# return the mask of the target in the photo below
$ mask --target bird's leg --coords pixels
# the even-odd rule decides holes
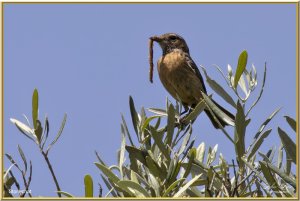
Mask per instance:
[[[194,109],[194,107],[190,107],[187,115],[189,115]]]
[[[185,111],[181,113],[181,115],[186,113],[188,113],[179,119],[179,124],[183,127],[185,127],[187,124],[188,123],[184,121],[187,116],[194,110],[195,106],[195,105],[190,106],[192,107],[184,106],[185,107]],[[193,123],[195,120],[195,119],[191,122]]]
[[[189,112],[190,114],[190,110],[188,106],[184,105],[183,108],[184,106],[184,110],[185,111],[181,112],[180,116],[181,116],[186,113]]]
[[[180,117],[179,120],[179,125],[182,129],[183,128],[186,126],[186,122],[184,122],[184,120],[186,117],[186,116],[190,114],[191,110],[192,109],[188,107],[190,106],[184,105],[183,104],[184,107],[184,111],[179,115],[184,117]],[[184,115],[185,114],[187,115]]]

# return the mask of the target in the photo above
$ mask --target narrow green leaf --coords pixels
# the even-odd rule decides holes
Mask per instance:
[[[141,109],[140,116],[141,121],[140,119],[141,122],[141,126],[143,123],[147,118],[146,113],[144,107],[142,107]]]
[[[132,158],[139,161],[146,166],[147,166],[146,160],[146,156],[149,154],[145,151],[143,151],[134,147],[126,145],[125,148],[129,154],[129,157],[133,157]],[[137,170],[136,172],[138,172]]]
[[[93,181],[92,177],[88,174],[87,175],[86,174],[84,178],[85,190],[85,197],[93,197]]]
[[[196,159],[200,161],[201,162],[203,162],[205,154],[205,143],[203,142],[198,146],[197,150]]]
[[[248,95],[248,92],[245,81],[243,73],[240,77],[238,84],[240,86],[246,97],[247,99]],[[247,69],[244,69],[244,73],[245,71]]]
[[[105,163],[100,157],[97,151],[95,151],[95,154],[98,160],[102,165],[107,166]]]
[[[130,177],[131,181],[136,182],[134,183],[139,183],[137,178],[137,174],[132,170],[130,170]]]
[[[155,177],[150,173],[148,175],[148,181],[151,187],[152,187],[155,192],[155,197],[159,197],[160,196],[160,192],[161,186]]]
[[[256,176],[266,184],[268,184],[265,177],[263,177],[257,169],[258,168],[256,168],[247,161],[246,158],[243,157],[241,158],[242,160],[245,164],[247,166],[254,172],[255,172]]]
[[[161,121],[161,117],[159,117],[154,127],[156,130],[159,128]]]
[[[10,154],[6,153],[5,152],[5,156],[9,159],[9,161],[13,164],[21,171],[20,167],[18,165]]]
[[[248,85],[251,90],[250,82],[252,81],[251,72],[252,74],[252,69],[250,70],[250,74],[247,70],[246,68],[244,71],[244,72]]]
[[[178,152],[178,155],[182,154],[185,149],[187,146],[190,140],[190,138],[192,134],[192,126],[190,123],[189,127],[189,131],[186,135],[185,133],[185,136],[181,144],[180,148]]]
[[[122,125],[125,130],[126,133],[131,144],[131,146],[134,146],[134,143],[133,142],[129,131],[124,117],[122,113],[121,115],[122,121]]]
[[[134,190],[134,191],[138,191],[139,193],[145,197],[150,197],[150,196],[146,190],[139,184],[129,180],[124,180],[120,181],[117,183],[121,188],[124,187],[130,188]]]
[[[173,138],[175,123],[175,110],[173,105],[171,103],[168,109],[168,113],[167,128],[167,135],[165,140],[165,144],[171,147],[172,140]]]
[[[18,150],[24,164],[25,170],[25,175],[27,171],[27,161],[24,153],[20,146],[21,145],[16,146],[18,147]]]
[[[37,122],[36,122],[38,119],[38,109],[39,105],[38,98],[39,100],[38,94],[38,90],[36,89],[35,88],[33,93],[32,100],[32,116],[34,128],[35,130],[37,127]]]
[[[138,128],[139,122],[138,115],[135,108],[134,103],[134,102],[131,96],[130,95],[129,100],[130,109],[132,120],[132,121],[134,128],[135,131],[137,136],[137,139],[140,140],[138,133]]]
[[[296,181],[292,178],[290,177],[281,170],[272,164],[271,163],[261,162],[265,164],[264,165],[268,166],[273,172],[277,174],[285,181],[295,188],[296,188]]]
[[[260,161],[259,161],[262,172],[268,183],[270,188],[271,188],[276,195],[278,197],[282,197],[281,192],[280,194],[281,190],[282,189],[280,189],[278,184],[271,173],[269,169],[265,164],[264,162]]]
[[[258,153],[263,159],[263,161],[270,163],[271,163],[271,162],[268,156],[266,156],[268,155],[261,152],[259,150]]]
[[[126,139],[125,134],[126,133],[122,132],[121,139],[121,145],[119,159],[119,167],[121,175],[121,178],[123,178],[123,173],[122,169],[123,169],[122,167],[125,161],[125,151]]]
[[[245,69],[247,64],[248,54],[246,50],[242,51],[239,57],[238,62],[237,68],[234,79],[234,88],[236,89],[241,76],[243,73]]]
[[[261,124],[261,125],[254,137],[253,141],[250,145],[247,150],[248,153],[249,151],[253,146],[254,144],[260,136],[261,134],[264,130],[264,129],[267,125],[279,111],[282,108],[280,108],[276,110]]]
[[[148,108],[148,112],[149,111],[160,116],[167,116],[168,115],[166,111],[167,110],[156,108]]]
[[[218,148],[218,144],[216,144],[212,150],[210,147],[210,151],[207,159],[207,166],[210,166],[211,163],[213,163],[216,157],[217,150]]]
[[[287,175],[290,175],[292,163],[292,159],[290,155],[288,154],[286,154],[286,160],[285,171]]]
[[[134,171],[133,170],[129,170],[129,168],[125,167],[124,166],[124,170],[128,171],[129,173],[130,171],[130,177],[131,181],[141,184],[143,184],[144,185],[146,189],[150,189],[151,188],[147,181],[146,181],[144,177],[141,176]]]
[[[276,148],[277,147],[273,146],[272,147],[267,153],[267,155],[270,161],[272,162],[274,158]]]
[[[262,134],[261,134],[260,138],[256,139],[256,140],[253,145],[253,147],[249,153],[248,156],[248,160],[250,160],[250,159],[256,152],[260,147],[266,137],[269,137],[267,136],[271,133],[272,129],[269,129],[266,131]]]
[[[38,120],[36,120],[36,129],[34,131],[37,138],[38,143],[40,144],[41,143],[41,139],[43,131],[43,129],[40,121]]]
[[[154,140],[154,142],[157,146],[166,159],[169,161],[171,160],[168,149],[162,141],[161,137],[160,137],[158,132],[152,127],[150,127],[150,134]]]
[[[42,135],[41,140],[42,146],[41,146],[43,150],[43,148],[48,138],[49,131],[50,129],[48,117],[46,115],[44,125],[44,131]]]
[[[118,183],[120,179],[108,168],[105,166],[99,163],[94,163],[102,172],[104,174],[116,184]]]
[[[152,158],[148,156],[146,156],[146,159],[147,167],[151,173],[151,175],[152,173],[154,177],[162,179],[163,177],[162,173],[161,175],[161,170]]]
[[[119,166],[115,165],[112,165],[108,167],[111,171],[115,170],[119,172],[120,172],[120,170]]]
[[[227,163],[222,154],[221,152],[219,155],[219,161],[220,171],[223,177],[228,179],[230,178],[227,178],[227,168],[229,167]]]
[[[195,181],[191,186],[195,186],[193,187],[198,186],[202,186],[207,184],[207,179],[199,179]]]
[[[171,181],[174,171],[175,173],[176,165],[177,165],[179,161],[178,162],[178,157],[175,157],[174,160],[171,160],[168,167],[167,174],[166,178],[167,178],[168,183],[174,182],[172,181]],[[178,175],[174,176],[177,177],[177,176]]]
[[[283,116],[287,119],[286,120],[292,129],[296,132],[296,123],[295,119],[292,118],[288,116]]]
[[[67,115],[66,112],[62,121],[61,126],[56,136],[56,137],[48,147],[47,150],[47,153],[51,148],[57,141],[60,137],[63,131],[67,118]]]
[[[208,168],[207,165],[201,162],[196,159],[194,159],[194,162],[192,166],[191,173],[195,175],[202,174],[207,175]],[[188,163],[182,163],[181,166],[185,168],[186,168],[187,164]]]
[[[14,165],[15,167],[15,163],[12,163],[9,167],[9,168],[4,171],[3,179],[5,180],[8,179],[9,175],[9,173],[11,170]]]
[[[105,197],[106,197],[111,193],[114,197],[118,197],[116,192],[115,192],[114,187],[112,187],[111,183],[110,185],[110,181],[108,181],[101,173],[100,175],[106,186],[109,191]]]
[[[183,193],[192,185],[193,185],[193,183],[197,181],[202,175],[201,173],[200,175],[198,175],[193,178],[182,187],[173,197],[178,197],[182,196]]]
[[[255,182],[257,187],[259,191],[258,193],[262,196],[263,195],[261,190],[260,187],[262,188],[265,193],[267,197],[268,198],[269,198],[273,197],[270,192],[270,189],[268,188],[269,187],[262,184],[256,180]]]
[[[284,148],[287,154],[291,157],[292,161],[296,164],[296,145],[293,141],[287,134],[285,131],[283,131],[279,126],[278,128],[278,133],[280,137],[281,141],[284,146]]]
[[[253,69],[254,76],[252,76],[250,76],[254,78],[254,80],[257,80],[257,72],[255,67],[253,63],[252,65],[251,74],[252,75],[252,71]],[[265,65],[266,67],[266,62]]]
[[[166,190],[162,196],[163,197],[168,197],[168,195],[172,190],[176,188],[178,184],[186,180],[184,179],[186,178],[181,178],[177,180],[172,183]]]
[[[189,161],[186,168],[185,169],[185,170],[184,174],[182,178],[187,178],[191,171],[192,165],[192,164],[194,161],[194,159],[196,155],[196,150],[197,149],[194,148],[190,149],[189,154]]]
[[[31,126],[30,122],[28,118],[25,114],[24,115],[23,113],[24,118],[25,118],[27,123],[30,128]]]
[[[63,191],[56,191],[56,192],[61,194],[67,197],[75,197],[73,195],[67,192]]]
[[[263,123],[260,127],[254,138],[257,139],[267,125],[273,118],[280,110],[282,108],[279,108],[273,112]]]
[[[225,91],[221,85],[220,85],[214,80],[209,77],[204,67],[202,67],[203,71],[205,75],[206,79],[207,82],[214,91],[221,96],[224,100],[235,108],[236,108],[236,104],[230,95]]]
[[[213,171],[213,168],[215,167],[211,166],[210,167],[207,172],[208,183],[209,185],[208,187],[211,191],[212,187],[213,187],[217,189],[221,189],[222,185],[222,182],[218,179],[217,178],[215,171]]]
[[[205,102],[213,112],[214,114],[223,120],[228,124],[232,126],[236,125],[235,124],[234,120],[231,118],[220,109],[219,108],[219,107],[215,105],[215,104],[211,99],[210,97],[205,94],[206,93],[201,92],[202,95],[205,101]]]
[[[237,103],[237,113],[235,117],[236,124],[235,129],[234,139],[235,143],[235,150],[237,154],[239,162],[240,162],[240,168],[242,165],[242,161],[240,161],[240,159],[245,153],[245,136],[247,124],[246,118],[244,112],[243,106],[241,105],[239,101]]]
[[[28,127],[28,126],[21,122],[15,119],[11,118],[10,117],[10,121],[17,127],[20,132],[30,139],[36,143],[37,143],[37,141],[36,137],[34,133],[34,130]]]
[[[253,103],[250,108],[246,114],[246,116],[248,116],[250,112],[255,106],[259,101],[262,96],[265,84],[266,79],[266,75],[267,69],[266,64],[265,62],[264,73],[263,81],[259,96],[257,98]]]
[[[224,79],[229,87],[232,88],[232,84],[233,86],[232,81],[233,79],[232,74],[231,76],[228,72],[228,76],[226,76],[218,65],[214,64],[212,65],[217,68],[217,69]],[[227,66],[231,68],[231,66],[229,65]]]
[[[116,192],[118,192],[118,196],[116,197],[135,197],[136,195],[136,193],[125,186],[124,185],[121,189],[121,187],[117,185],[117,183],[112,182],[110,178],[107,179],[109,180],[111,185],[112,185],[113,189],[111,189],[112,192],[115,188]],[[106,194],[109,195],[109,194],[110,193]]]
[[[153,119],[161,117],[158,115],[156,116],[152,116],[148,118],[145,120],[143,125],[142,126],[142,132],[144,132],[144,131],[149,124]]]
[[[282,167],[283,155],[283,144],[281,143],[279,148],[278,149],[278,154],[277,167],[280,169]]]

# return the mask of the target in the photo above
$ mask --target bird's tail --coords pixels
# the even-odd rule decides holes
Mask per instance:
[[[213,125],[216,129],[220,129],[221,128],[218,123],[214,118],[214,117],[208,109],[205,109],[205,112],[206,114],[209,118]],[[231,112],[230,112],[221,106],[213,100],[212,100],[217,107],[224,112],[227,116],[231,118],[234,123],[235,117]],[[221,118],[215,114],[215,116],[223,127],[228,126],[226,125],[230,125]]]

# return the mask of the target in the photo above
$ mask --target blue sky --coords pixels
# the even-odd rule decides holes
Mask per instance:
[[[258,94],[263,74],[264,61],[268,63],[267,81],[262,99],[250,116],[252,120],[246,135],[246,145],[250,144],[261,123],[277,108],[282,107],[280,112],[268,126],[274,129],[260,150],[264,153],[273,146],[278,147],[280,143],[277,131],[278,125],[289,133],[292,138],[296,138],[283,118],[284,115],[296,116],[296,4],[135,4],[4,4],[4,151],[13,155],[21,163],[16,146],[20,144],[28,159],[33,160],[33,177],[31,188],[34,196],[55,196],[55,187],[48,169],[37,147],[20,133],[8,119],[12,117],[23,121],[22,113],[31,116],[31,97],[34,88],[38,88],[40,97],[40,117],[44,120],[44,114],[48,115],[50,123],[50,139],[56,135],[65,112],[69,115],[62,137],[49,154],[62,189],[76,196],[84,196],[83,176],[90,173],[95,181],[95,188],[100,180],[99,171],[93,163],[96,159],[94,153],[96,149],[107,164],[117,164],[117,154],[121,141],[120,123],[122,112],[133,135],[128,101],[131,94],[139,111],[142,106],[146,108],[153,107],[164,108],[166,97],[173,101],[160,82],[155,65],[154,85],[148,81],[148,38],[153,35],[174,32],[183,36],[189,45],[191,56],[198,66],[204,65],[212,78],[225,86],[224,80],[212,65],[217,64],[225,71],[228,63],[235,68],[239,54],[245,48],[248,52],[248,68],[253,63],[257,68],[259,86],[249,100],[249,104],[253,102]],[[194,125],[194,135],[197,147],[203,140],[209,147],[219,143],[219,150],[230,162],[234,154],[234,148],[220,130],[215,130],[205,115],[200,115]],[[154,50],[155,64],[162,52],[156,44]],[[221,98],[214,95],[216,100],[232,111],[231,106],[225,103]],[[10,165],[5,158],[5,169]],[[209,94],[214,92],[207,86]]]

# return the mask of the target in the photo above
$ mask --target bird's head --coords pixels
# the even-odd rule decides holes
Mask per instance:
[[[179,49],[187,53],[189,53],[189,49],[185,41],[180,35],[173,33],[168,33],[158,36],[153,36],[149,39],[158,43],[162,49],[164,55],[169,53],[173,51],[175,49]]]

